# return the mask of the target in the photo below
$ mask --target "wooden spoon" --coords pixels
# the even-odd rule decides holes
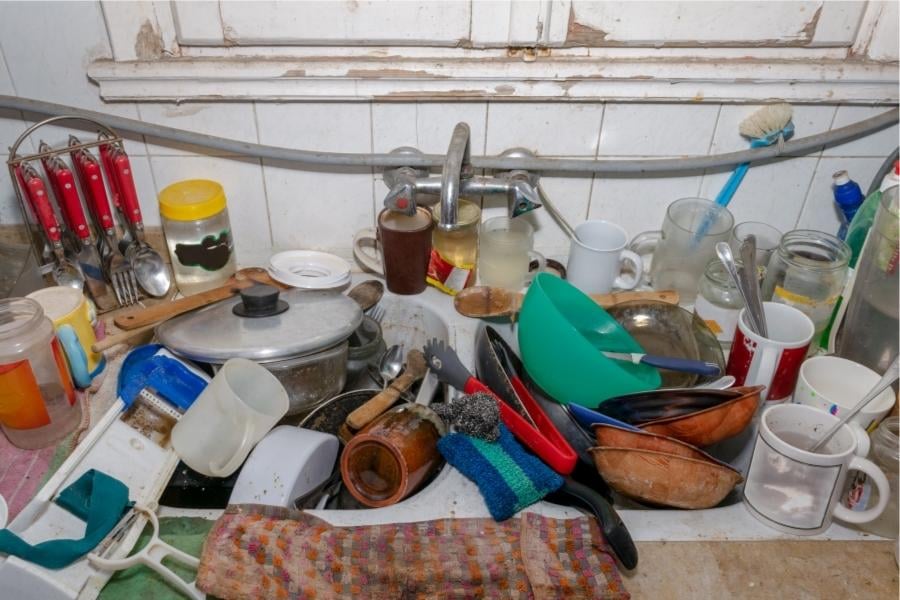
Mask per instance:
[[[287,286],[272,279],[266,270],[258,267],[243,268],[234,274],[226,285],[179,299],[125,311],[115,317],[114,322],[119,329],[130,330],[158,323],[187,312],[232,297],[242,290],[258,283],[271,285],[280,289],[292,289]]]
[[[406,368],[402,374],[398,377],[384,390],[350,413],[345,421],[350,430],[358,430],[363,428],[393,405],[403,392],[407,390],[414,382],[424,377],[428,367],[424,354],[419,350],[415,349],[408,352]]]
[[[474,286],[461,291],[454,297],[454,305],[458,313],[465,316],[477,318],[502,317],[513,315],[519,312],[524,295],[518,292],[512,292],[503,288],[483,286]],[[672,304],[679,304],[679,294],[673,290],[663,291],[628,291],[605,294],[590,294],[589,296],[602,307],[607,308],[625,302],[637,300],[649,300],[660,301]]]

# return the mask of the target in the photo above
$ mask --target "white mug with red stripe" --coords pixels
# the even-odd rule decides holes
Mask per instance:
[[[760,394],[764,401],[781,401],[790,397],[794,390],[801,366],[807,354],[815,329],[812,320],[798,309],[779,303],[763,302],[769,337],[765,338],[752,331],[747,322],[747,308],[742,309],[738,318],[738,323],[726,370],[727,374],[736,377],[735,386],[754,385],[763,385],[767,388]]]

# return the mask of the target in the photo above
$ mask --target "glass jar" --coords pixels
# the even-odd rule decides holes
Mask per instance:
[[[836,343],[836,354],[864,365],[880,373],[886,371],[892,360],[897,356],[900,345],[897,333],[900,328],[900,267],[900,230],[898,186],[893,186],[885,191],[857,265],[854,281]]]
[[[736,330],[739,312],[745,306],[740,293],[721,261],[713,258],[707,265],[698,285],[698,295],[694,304],[694,313],[703,320],[714,334],[724,350],[730,349]],[[736,258],[735,263],[740,266],[740,261]]]
[[[458,208],[457,227],[451,231],[445,231],[436,226],[440,219],[440,205],[436,205],[432,210],[435,225],[432,236],[432,257],[429,265],[428,282],[451,295],[475,283],[478,246],[478,231],[481,218],[481,208],[473,202],[460,199]]]
[[[77,401],[72,381],[60,344],[55,336],[52,322],[45,316],[40,304],[29,298],[0,299],[0,427],[12,444],[25,449],[43,448],[59,440],[72,431],[81,421],[81,406]]]
[[[784,235],[779,246],[770,259],[762,289],[763,299],[793,306],[809,316],[815,327],[814,340],[818,340],[830,319],[831,313],[847,279],[850,250],[846,243],[827,233],[811,230],[793,230]]]
[[[886,418],[871,435],[871,447],[869,455],[869,459],[876,463],[888,479],[891,495],[884,511],[877,519],[859,526],[866,531],[889,539],[897,539],[900,526],[898,519],[898,512],[900,508],[898,504],[898,494],[900,494],[900,445],[900,418],[895,416]],[[867,508],[873,506],[878,502],[877,486],[871,485],[871,496],[866,503]]]
[[[159,202],[162,224],[177,286],[184,295],[194,294],[223,285],[236,272],[236,261],[232,233],[226,206],[226,198],[222,186],[215,181],[203,180],[187,180],[172,184],[159,193]]]

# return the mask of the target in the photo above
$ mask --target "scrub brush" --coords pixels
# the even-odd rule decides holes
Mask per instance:
[[[739,128],[740,134],[750,140],[750,149],[769,146],[781,140],[788,140],[794,134],[794,126],[791,120],[793,113],[792,106],[786,102],[763,107],[752,114],[741,122]],[[724,207],[729,204],[750,167],[750,162],[738,164],[717,196],[715,201],[718,206]],[[718,208],[706,215],[703,222],[695,235],[695,241],[699,241],[706,233],[716,216]]]

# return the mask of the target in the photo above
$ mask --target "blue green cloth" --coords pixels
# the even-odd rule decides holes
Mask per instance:
[[[86,521],[85,534],[81,539],[53,539],[31,545],[8,529],[0,529],[0,552],[15,556],[49,569],[64,568],[93,550],[119,522],[125,510],[130,507],[128,487],[120,481],[102,472],[93,469],[86,472],[75,482],[63,490],[55,501],[60,506],[82,520]]]
[[[528,453],[513,437],[509,430],[501,423],[499,439],[492,443],[460,433],[452,433],[445,436],[438,442],[438,449],[448,462],[476,484],[486,503],[490,513],[496,521],[506,520],[521,510],[540,500],[563,485],[563,479],[536,457]]]

